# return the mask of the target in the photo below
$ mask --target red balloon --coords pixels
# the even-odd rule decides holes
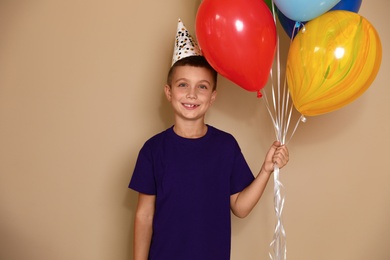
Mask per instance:
[[[268,7],[264,1],[254,0],[204,0],[199,7],[196,18],[196,34],[199,45],[205,57],[213,68],[220,74],[238,85],[244,89],[250,91],[259,91],[266,85],[272,65],[275,53],[277,37],[275,23],[272,15]]]

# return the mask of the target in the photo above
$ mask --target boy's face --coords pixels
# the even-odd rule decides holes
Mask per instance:
[[[176,67],[172,77],[172,81],[171,86],[165,85],[165,93],[167,98],[171,103],[174,110],[176,123],[179,120],[204,120],[204,117],[207,111],[214,101],[216,97],[217,92],[213,90],[214,82],[211,72],[207,69],[202,67],[195,67],[187,65],[185,66],[180,66]]]

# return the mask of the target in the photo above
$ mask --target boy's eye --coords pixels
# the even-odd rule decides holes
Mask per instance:
[[[186,87],[188,85],[185,83],[181,83],[177,86],[182,87]]]
[[[201,89],[205,89],[206,90],[209,88],[205,85],[199,85],[200,90]]]

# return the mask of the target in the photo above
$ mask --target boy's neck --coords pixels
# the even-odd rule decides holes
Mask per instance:
[[[203,123],[199,124],[200,123],[196,124],[175,124],[173,128],[174,132],[178,135],[185,138],[194,138],[192,139],[203,137],[207,132],[207,125]]]

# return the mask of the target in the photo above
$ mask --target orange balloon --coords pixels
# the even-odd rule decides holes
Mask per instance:
[[[338,10],[326,13],[310,21],[305,25],[305,29],[300,31],[294,39],[290,47],[287,62],[287,69],[286,73],[288,85],[295,108],[302,114],[308,116],[313,116],[331,112],[344,106],[353,101],[366,91],[376,77],[381,63],[382,49],[378,33],[368,20],[356,13]]]

